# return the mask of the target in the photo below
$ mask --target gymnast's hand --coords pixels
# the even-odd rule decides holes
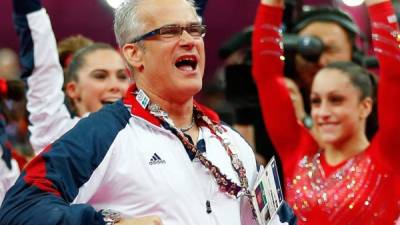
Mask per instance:
[[[388,2],[391,0],[365,0],[366,5],[369,5],[367,6],[377,4],[383,2]]]
[[[272,6],[278,6],[283,7],[284,5],[284,0],[261,0],[261,4]]]

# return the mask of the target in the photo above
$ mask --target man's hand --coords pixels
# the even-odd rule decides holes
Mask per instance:
[[[117,223],[115,224],[118,225],[162,225],[162,223],[160,217],[156,216],[147,216],[145,217],[138,218],[132,219],[123,219]]]
[[[274,6],[283,7],[284,5],[284,0],[261,0],[261,4],[265,5]]]

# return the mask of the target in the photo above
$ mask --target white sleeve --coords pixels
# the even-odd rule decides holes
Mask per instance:
[[[62,67],[59,62],[56,42],[51,25],[50,21],[45,9],[28,14],[27,19],[33,42],[33,51],[34,67],[32,73],[27,80],[28,89],[27,94],[27,109],[29,112],[29,119],[30,123],[29,130],[31,134],[30,141],[35,153],[39,153],[41,150],[54,141],[75,125],[79,118],[72,118],[64,102],[64,95],[62,88],[64,80]]]

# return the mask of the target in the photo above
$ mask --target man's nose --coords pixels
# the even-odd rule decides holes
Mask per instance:
[[[194,37],[189,34],[186,30],[183,30],[181,35],[180,38],[180,42],[185,46],[193,47],[194,45]]]

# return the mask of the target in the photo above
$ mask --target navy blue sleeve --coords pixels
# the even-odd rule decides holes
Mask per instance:
[[[19,56],[21,67],[22,72],[21,73],[21,79],[25,79],[29,77],[32,73],[34,66],[34,49],[33,42],[31,34],[31,31],[29,27],[27,18],[25,14],[14,14],[13,16],[14,26],[19,38],[19,43],[20,49]]]
[[[283,223],[287,222],[290,225],[297,225],[297,218],[295,214],[294,213],[293,209],[284,201],[281,207],[279,208],[278,213],[280,220]]]
[[[81,120],[76,126],[47,148],[30,162],[15,184],[7,193],[0,210],[0,225],[88,225],[105,225],[102,215],[91,206],[87,204],[70,204],[76,197],[81,186],[89,180],[93,172],[101,163],[118,133],[125,127],[129,120],[131,114],[120,101],[112,105],[107,106],[98,112],[92,114],[87,118]]]
[[[39,0],[13,0],[13,10],[15,14],[19,14],[21,15],[28,14],[32,12],[40,10],[42,8],[41,1]]]
[[[14,26],[19,38],[20,44],[20,60],[22,72],[21,77],[23,79],[28,77],[32,72],[34,66],[33,47],[33,43],[30,30],[28,24],[26,16],[30,13],[40,10],[42,7],[40,0],[13,0],[13,16]]]
[[[18,35],[19,39],[20,52],[19,53],[22,72],[21,77],[22,79],[27,78],[31,74],[34,67],[33,46],[33,42],[27,19],[27,14],[40,10],[42,8],[40,0],[13,0],[13,17],[14,27]]]

